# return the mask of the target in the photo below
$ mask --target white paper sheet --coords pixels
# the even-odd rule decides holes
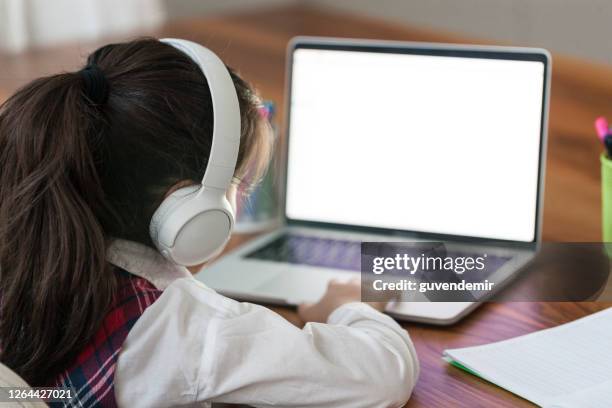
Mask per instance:
[[[612,307],[605,310],[564,325],[504,341],[475,347],[446,350],[444,354],[445,359],[455,361],[487,380],[541,406],[548,408],[612,408]]]

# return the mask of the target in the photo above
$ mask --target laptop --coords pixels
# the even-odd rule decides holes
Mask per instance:
[[[219,292],[240,300],[289,305],[315,301],[322,296],[330,279],[348,280],[359,276],[361,242],[436,241],[451,245],[450,252],[478,253],[484,246],[497,265],[487,278],[499,290],[532,259],[540,241],[551,56],[546,50],[538,49],[300,37],[289,43],[286,106],[286,166],[282,225],[236,249],[204,268],[195,277]],[[479,301],[441,302],[391,302],[386,311],[397,319],[444,325],[454,323],[478,306]]]

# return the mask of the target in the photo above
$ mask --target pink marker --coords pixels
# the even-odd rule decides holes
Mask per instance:
[[[597,132],[599,139],[603,142],[606,135],[610,133],[607,120],[603,117],[600,117],[596,119],[595,124],[595,128]]]

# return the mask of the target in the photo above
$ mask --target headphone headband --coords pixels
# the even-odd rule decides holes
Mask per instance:
[[[180,39],[162,39],[161,41],[183,52],[197,64],[206,78],[210,91],[213,110],[213,131],[210,155],[201,186],[191,186],[178,189],[164,199],[153,215],[150,224],[150,234],[153,242],[164,257],[180,265],[196,265],[208,260],[220,251],[228,241],[234,224],[233,210],[225,194],[230,185],[234,174],[240,143],[241,120],[238,99],[235,87],[229,72],[223,63],[213,52],[198,44]]]
[[[225,192],[231,183],[235,170],[239,148],[241,125],[239,103],[234,83],[224,63],[213,52],[199,44],[186,40],[170,38],[166,38],[159,41],[172,46],[187,55],[199,66],[207,80],[211,95],[213,110],[213,132],[211,152],[202,182],[203,188],[200,193],[207,189],[215,189]]]

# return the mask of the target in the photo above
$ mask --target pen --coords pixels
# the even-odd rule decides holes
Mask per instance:
[[[604,139],[609,132],[609,128],[607,120],[603,117],[600,117],[596,119],[595,124],[595,128],[599,138],[603,143]]]

